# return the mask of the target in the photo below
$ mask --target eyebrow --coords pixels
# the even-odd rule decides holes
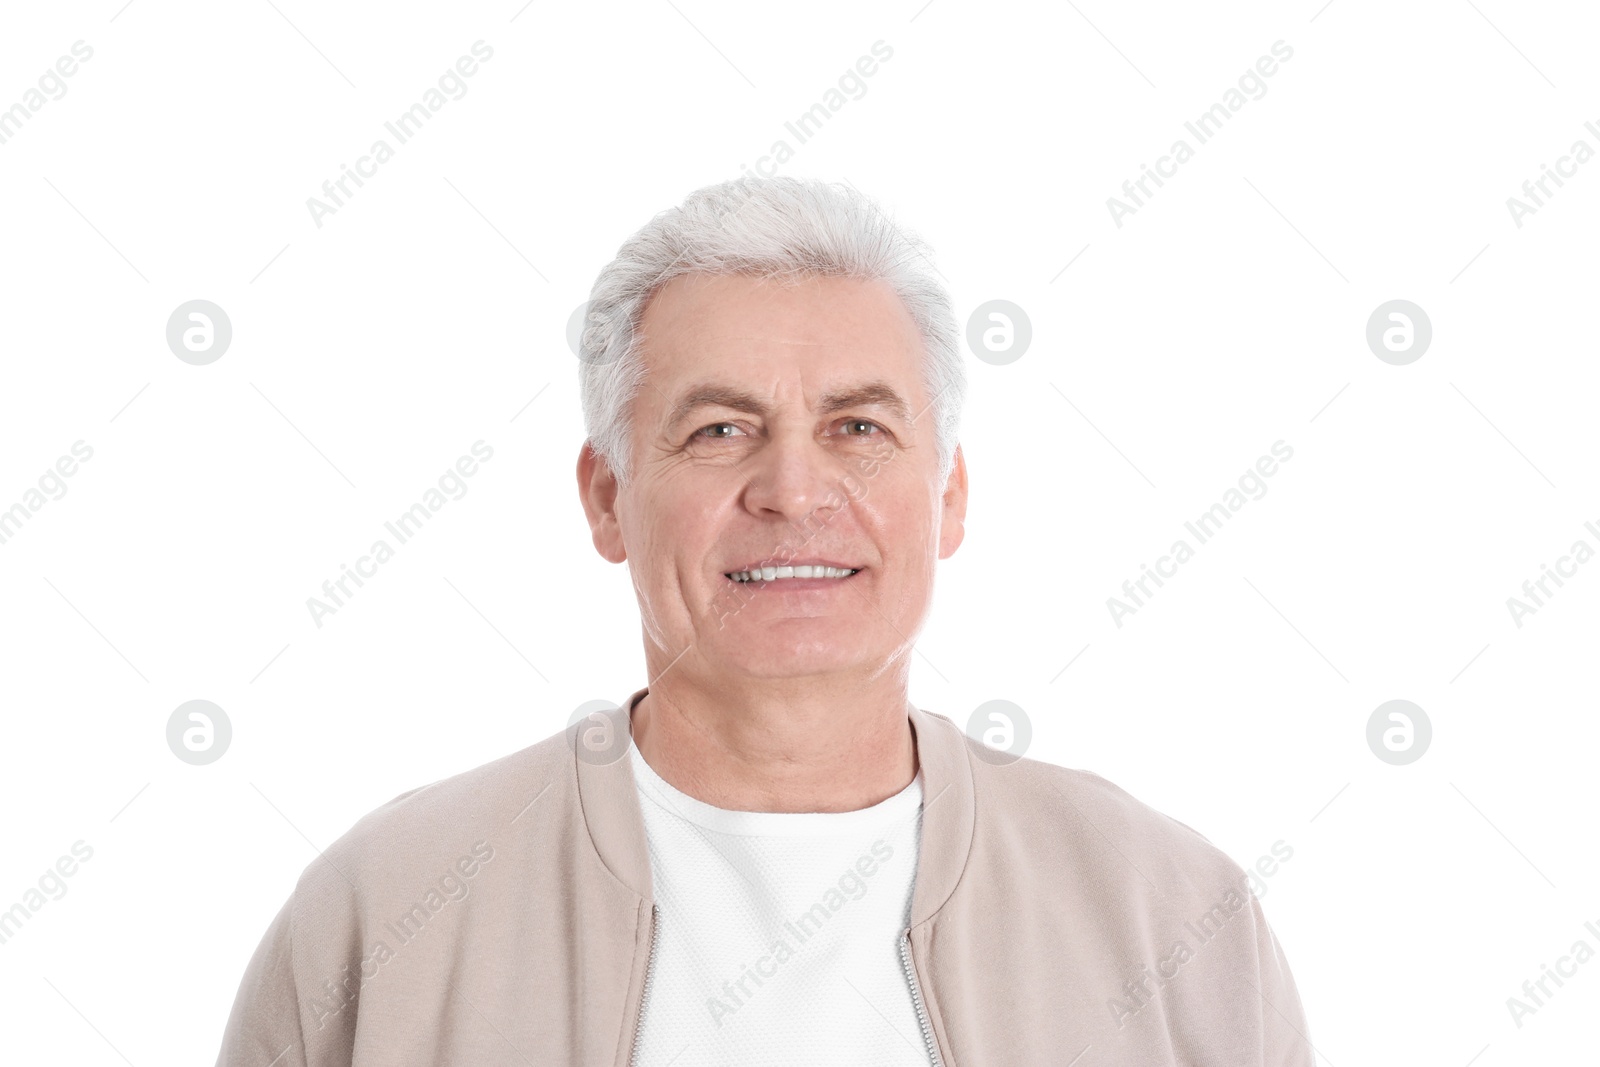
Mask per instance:
[[[669,432],[699,409],[708,406],[720,406],[765,417],[771,412],[765,402],[754,394],[738,388],[709,383],[692,386],[674,405],[667,426]],[[879,407],[887,410],[908,425],[914,421],[909,404],[888,382],[873,380],[823,394],[819,399],[820,413],[829,415],[848,408]]]

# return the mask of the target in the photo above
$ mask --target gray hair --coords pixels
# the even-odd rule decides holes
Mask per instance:
[[[821,275],[887,281],[917,324],[926,352],[924,380],[930,398],[941,487],[952,470],[967,382],[951,298],[937,276],[927,244],[914,233],[894,224],[871,200],[845,184],[783,176],[766,178],[745,177],[698,189],[678,207],[661,212],[629,238],[595,280],[581,337],[579,377],[586,432],[592,449],[607,462],[621,486],[632,480],[629,410],[645,379],[638,326],[648,300],[671,279],[686,274],[742,275],[789,280]]]

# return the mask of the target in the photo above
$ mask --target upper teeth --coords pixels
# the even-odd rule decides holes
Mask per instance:
[[[801,566],[762,567],[746,571],[733,572],[730,576],[735,581],[748,581],[757,580],[770,581],[780,578],[842,578],[854,573],[857,569],[848,569],[823,566]]]

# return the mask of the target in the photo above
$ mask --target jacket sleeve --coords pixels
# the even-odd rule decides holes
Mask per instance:
[[[224,1032],[216,1067],[350,1067],[355,1025],[354,1001],[337,992],[336,936],[307,935],[297,922],[300,898],[307,888],[303,880],[271,923],[246,968]]]
[[[1254,894],[1247,892],[1251,907],[1256,940],[1258,989],[1260,1000],[1262,1052],[1261,1063],[1264,1067],[1315,1067],[1315,1055],[1297,988],[1281,946],[1270,928],[1260,903]]]
[[[252,1064],[262,1067],[306,1067],[303,1036],[300,1029],[297,992],[293,966],[293,917],[295,900],[292,894],[273,920],[247,966],[226,1025],[217,1067],[245,1067]]]

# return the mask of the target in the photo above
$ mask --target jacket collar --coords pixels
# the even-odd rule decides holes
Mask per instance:
[[[967,863],[975,823],[975,792],[967,739],[951,719],[910,706],[909,716],[923,782],[923,816],[910,924],[914,927],[931,918],[952,895]],[[653,901],[648,843],[630,758],[632,709],[649,690],[647,686],[634,692],[619,709],[596,713],[609,721],[605,727],[591,719],[569,729],[581,808],[593,847],[609,871],[644,902]]]

